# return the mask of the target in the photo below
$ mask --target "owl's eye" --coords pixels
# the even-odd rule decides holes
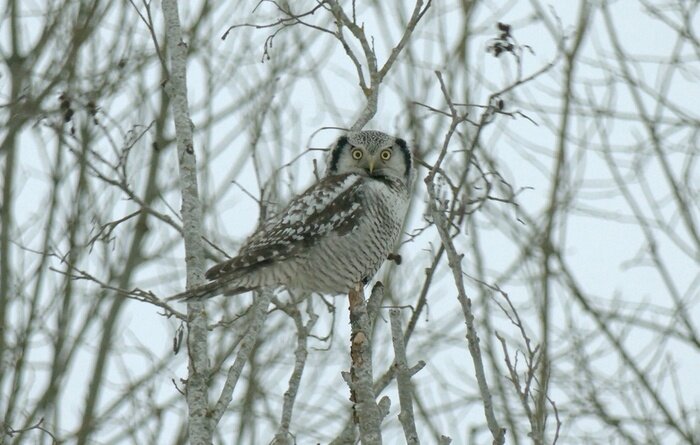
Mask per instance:
[[[351,155],[355,160],[359,160],[363,157],[363,153],[362,150],[358,149],[354,149],[353,151],[352,149]]]
[[[380,154],[381,159],[385,161],[389,160],[391,158],[392,152],[391,150],[383,150]]]

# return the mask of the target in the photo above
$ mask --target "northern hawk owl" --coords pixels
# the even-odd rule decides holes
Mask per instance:
[[[263,287],[284,287],[291,290],[329,294],[346,293],[358,283],[368,283],[397,244],[410,199],[410,186],[414,172],[412,153],[405,141],[378,131],[348,132],[338,139],[330,149],[326,176],[291,201],[286,208],[263,223],[242,247],[236,257],[215,265],[205,273],[209,283],[177,295],[173,299],[207,298],[222,293],[232,295]]]

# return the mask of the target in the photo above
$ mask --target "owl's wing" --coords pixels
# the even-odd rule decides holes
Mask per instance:
[[[257,232],[249,240],[241,249],[237,257],[216,265],[207,271],[206,277],[211,280],[215,280],[229,273],[238,271],[243,272],[252,268],[266,265],[276,261],[282,261],[295,255],[302,249],[306,249],[322,238],[332,233],[342,235],[351,231],[364,210],[360,204],[360,187],[362,177],[356,174],[344,174],[324,178],[291,201],[285,209],[269,221]]]

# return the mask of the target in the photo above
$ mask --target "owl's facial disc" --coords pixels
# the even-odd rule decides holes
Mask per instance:
[[[340,137],[331,151],[328,167],[329,174],[350,173],[356,173],[378,178],[400,178],[407,184],[411,182],[412,176],[412,154],[405,141],[399,138],[395,138],[374,130],[367,130],[358,132],[350,132],[346,135]]]

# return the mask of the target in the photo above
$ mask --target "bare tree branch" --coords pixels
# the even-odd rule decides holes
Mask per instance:
[[[392,341],[395,357],[396,377],[401,411],[399,415],[399,419],[402,425],[407,444],[420,444],[414,418],[412,397],[413,389],[411,382],[411,374],[407,363],[405,345],[405,340],[401,325],[400,314],[400,310],[396,309],[390,309],[390,314]]]
[[[353,404],[353,416],[360,430],[360,439],[363,444],[382,444],[381,423],[383,416],[377,403],[373,387],[372,347],[371,343],[372,331],[370,319],[361,283],[355,288],[349,292],[349,303],[351,330],[350,344],[351,370],[346,380],[351,390],[351,400]],[[373,288],[372,293],[383,292],[383,286],[378,282]]]
[[[197,180],[197,168],[187,93],[187,44],[183,42],[177,0],[164,0],[162,4],[166,25],[166,37],[170,63],[169,78],[165,86],[166,93],[171,97],[176,134],[182,205],[183,233],[185,244],[185,258],[187,274],[187,289],[203,284],[203,250],[201,240],[202,232],[201,223],[202,219]],[[207,318],[203,302],[188,302],[188,334],[189,372],[186,395],[189,412],[189,442],[194,445],[206,445],[212,442],[212,427],[209,420],[208,381],[209,368],[208,361]]]

